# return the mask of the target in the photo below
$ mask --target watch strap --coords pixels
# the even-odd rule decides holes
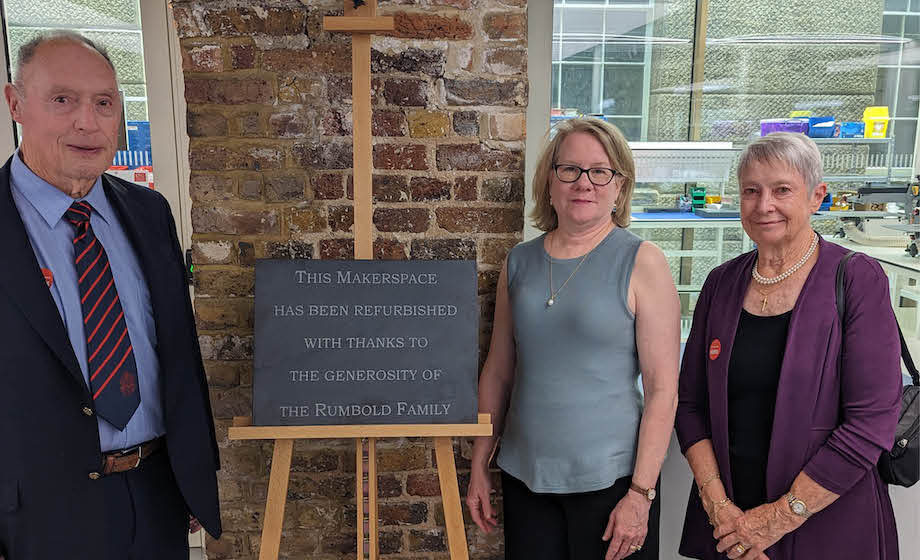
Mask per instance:
[[[811,516],[812,512],[808,508],[807,504],[802,500],[791,493],[791,492],[786,494],[786,500],[792,513],[800,517],[807,518]],[[797,512],[794,505],[796,503],[801,504],[803,511]]]
[[[644,497],[650,501],[653,501],[653,493],[654,489],[644,488],[638,485],[634,482],[630,480],[630,489],[640,494]]]

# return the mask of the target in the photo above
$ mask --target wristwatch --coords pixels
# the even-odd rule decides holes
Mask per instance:
[[[792,493],[788,493],[785,497],[791,511],[796,515],[805,518],[807,518],[812,515],[804,501],[796,497]]]
[[[631,481],[629,489],[634,491],[642,495],[647,498],[650,502],[654,500],[657,494],[655,487],[649,488],[644,488]]]

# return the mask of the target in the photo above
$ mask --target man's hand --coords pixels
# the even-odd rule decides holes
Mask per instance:
[[[192,534],[196,533],[202,529],[200,522],[196,518],[189,514],[189,533]],[[4,560],[1,555],[0,560]]]

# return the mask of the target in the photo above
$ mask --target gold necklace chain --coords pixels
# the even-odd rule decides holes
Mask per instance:
[[[549,286],[550,296],[546,302],[547,307],[553,306],[556,298],[560,292],[564,289],[567,284],[575,275],[587,258],[599,245],[599,243],[582,256],[582,257],[571,274],[569,276],[563,283],[558,290],[553,291],[552,268],[552,263],[553,259],[552,255],[549,255]],[[605,227],[598,233],[609,232],[609,230]],[[597,234],[592,238],[592,242],[601,236]],[[550,250],[552,247],[553,236],[550,240]]]

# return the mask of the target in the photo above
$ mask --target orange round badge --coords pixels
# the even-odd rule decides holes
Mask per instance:
[[[41,271],[44,279],[46,283],[49,288],[53,285],[53,274],[51,270],[46,268],[42,268]]]
[[[713,339],[710,345],[709,350],[709,359],[713,360],[717,359],[721,352],[721,344],[719,339]]]

